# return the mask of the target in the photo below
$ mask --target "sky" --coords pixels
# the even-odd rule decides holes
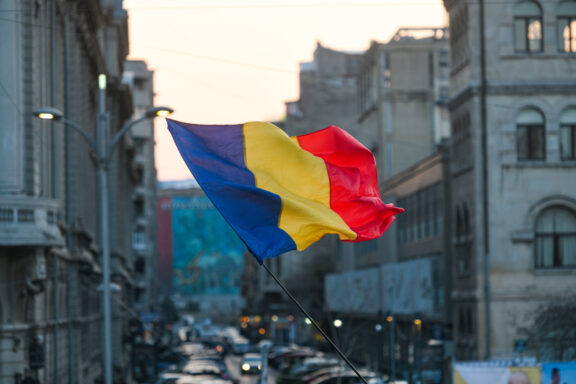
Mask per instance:
[[[447,16],[440,0],[123,0],[129,16],[130,59],[145,60],[154,72],[155,90],[155,105],[171,106],[175,111],[171,118],[189,123],[210,124],[236,124],[251,121],[281,120],[285,114],[285,103],[299,98],[299,63],[312,61],[317,42],[328,48],[343,51],[362,52],[369,48],[371,41],[386,43],[399,27],[437,27],[447,25]],[[159,180],[183,180],[191,177],[172,140],[164,119],[156,119],[156,163]]]

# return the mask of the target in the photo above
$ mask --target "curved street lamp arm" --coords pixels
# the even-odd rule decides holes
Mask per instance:
[[[95,140],[90,135],[90,134],[79,126],[65,118],[61,118],[59,121],[64,124],[64,125],[73,129],[77,131],[86,141],[94,153],[97,153],[97,148]]]
[[[108,146],[107,151],[108,156],[111,156],[119,141],[129,130],[132,126],[136,124],[149,118],[150,117],[144,116],[143,117],[127,122],[120,131],[117,132],[112,138]]]

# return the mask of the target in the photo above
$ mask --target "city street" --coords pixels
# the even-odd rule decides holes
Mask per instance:
[[[0,361],[0,384],[576,384],[576,0],[0,0]]]

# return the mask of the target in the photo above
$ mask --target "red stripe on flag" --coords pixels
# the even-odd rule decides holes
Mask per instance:
[[[371,152],[347,132],[335,126],[330,126],[322,130],[297,137],[301,148],[323,159],[326,163],[330,184],[330,201],[331,207],[347,224],[358,236],[355,241],[369,240],[379,237],[392,223],[395,215],[404,211],[402,208],[395,207],[391,204],[383,203],[379,194],[377,172],[374,156]]]

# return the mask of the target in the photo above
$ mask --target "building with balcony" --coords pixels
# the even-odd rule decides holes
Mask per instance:
[[[133,256],[132,263],[134,283],[133,294],[133,308],[138,312],[152,311],[157,304],[158,285],[155,273],[157,265],[157,222],[156,218],[157,180],[155,160],[154,120],[146,120],[132,127],[129,138],[133,144],[134,155],[131,166],[131,175],[133,179],[132,200],[132,211],[134,216],[132,223],[132,250]],[[154,105],[154,72],[149,69],[145,61],[137,60],[125,61],[123,77],[124,81],[130,88],[133,96],[134,106],[134,114],[131,119],[137,119],[144,116],[148,108]]]
[[[9,0],[2,2],[0,9],[7,11],[0,22],[3,50],[0,60],[0,234],[0,383],[24,382],[27,378],[48,384],[94,382],[102,379],[102,353],[100,293],[102,274],[99,243],[95,156],[81,135],[63,124],[35,119],[31,113],[37,108],[48,106],[60,109],[70,121],[77,123],[94,138],[98,117],[99,74],[107,74],[106,101],[111,133],[117,132],[132,113],[131,91],[121,82],[122,65],[128,52],[127,17],[121,1],[105,0],[35,2]],[[112,217],[112,269],[114,281],[121,290],[113,295],[115,380],[129,379],[129,353],[122,339],[127,316],[130,269],[126,263],[130,258],[131,214]],[[130,212],[132,182],[128,175],[132,155],[129,141],[121,142],[112,163],[113,169],[110,174],[112,205],[115,212]]]

